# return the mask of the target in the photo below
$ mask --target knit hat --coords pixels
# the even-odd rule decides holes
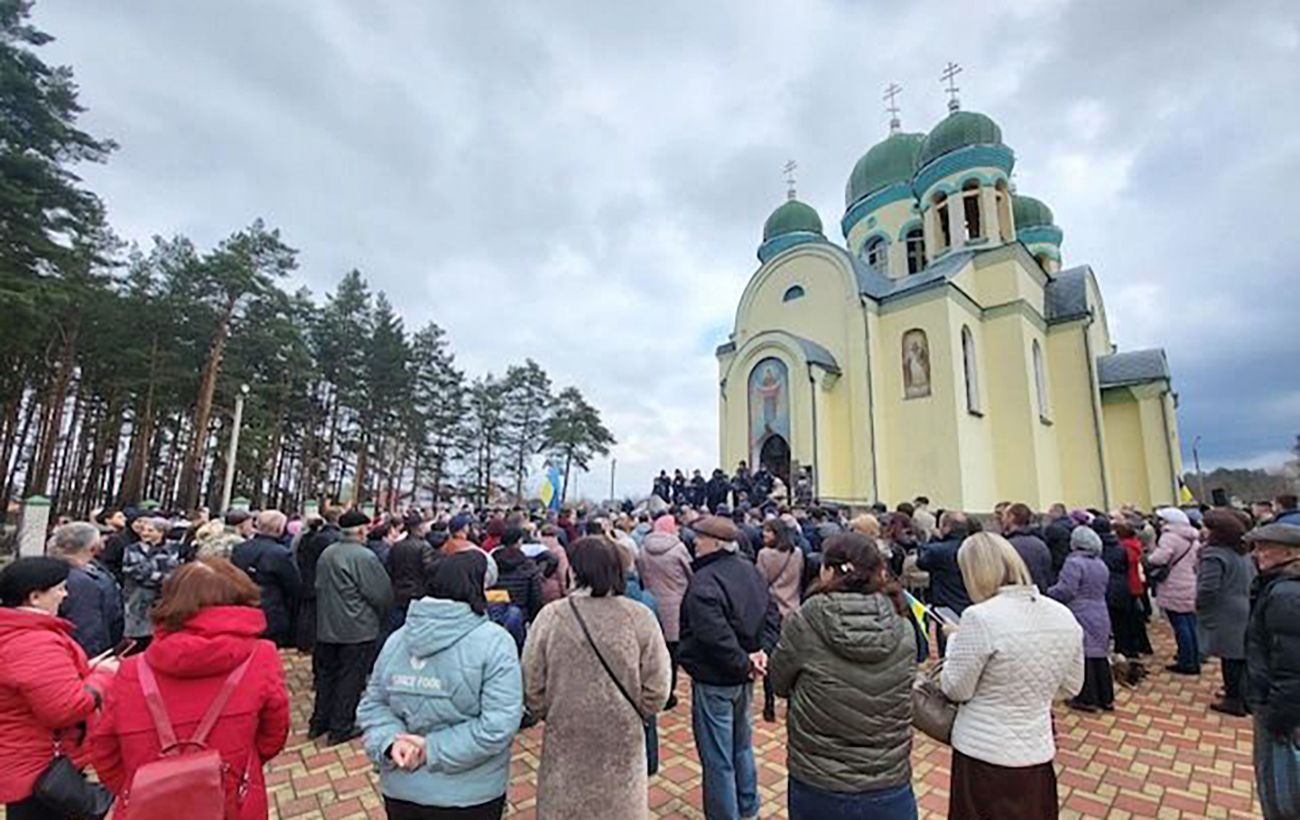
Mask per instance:
[[[1186,526],[1190,526],[1190,521],[1186,513],[1180,509],[1172,507],[1164,507],[1156,511],[1156,515],[1167,524],[1180,524]]]
[[[0,574],[0,604],[6,607],[16,607],[26,605],[28,597],[33,593],[46,591],[67,580],[69,573],[69,564],[57,558],[41,556],[19,558],[7,566]]]
[[[474,517],[468,513],[461,513],[454,516],[451,520],[448,526],[448,533],[454,533],[469,529],[474,524]]]
[[[1102,542],[1100,536],[1090,527],[1081,526],[1071,530],[1070,543],[1072,551],[1087,553],[1093,555],[1100,555],[1102,551]]]
[[[1092,520],[1092,516],[1087,510],[1080,508],[1070,511],[1070,519],[1077,525],[1086,525]]]

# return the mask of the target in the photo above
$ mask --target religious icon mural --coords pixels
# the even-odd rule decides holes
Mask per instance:
[[[915,328],[904,333],[902,340],[902,363],[905,399],[926,397],[931,395],[931,371],[927,336],[923,329]]]
[[[775,358],[768,358],[759,362],[751,372],[748,385],[750,464],[760,464],[764,445],[771,437],[780,436],[788,448],[790,437],[790,415],[788,370],[784,362]]]

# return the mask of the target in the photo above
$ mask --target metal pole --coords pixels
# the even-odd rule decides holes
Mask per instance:
[[[610,492],[610,500],[615,500],[615,480],[617,460],[616,458],[611,460]]]
[[[1198,487],[1198,502],[1205,503],[1206,498],[1205,493],[1204,476],[1202,472],[1199,460],[1199,452],[1198,447],[1201,436],[1197,435],[1194,439],[1192,447],[1193,452],[1194,464],[1197,475]]]
[[[224,514],[229,508],[232,492],[239,438],[240,434],[245,396],[248,391],[248,385],[242,385],[240,391],[236,394],[232,433],[229,445],[222,494],[221,513]]]

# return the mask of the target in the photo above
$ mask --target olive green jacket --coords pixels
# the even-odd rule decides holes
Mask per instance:
[[[831,593],[813,596],[785,620],[778,645],[768,669],[777,695],[789,698],[788,733],[788,767],[792,776],[803,783],[831,792],[856,793],[897,787],[911,781],[911,690],[916,668],[917,643],[911,622],[894,611],[892,603],[884,594]]]

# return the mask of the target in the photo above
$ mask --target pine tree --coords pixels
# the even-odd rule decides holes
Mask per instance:
[[[596,455],[608,455],[610,447],[618,443],[602,422],[599,411],[587,402],[579,390],[573,387],[567,387],[557,396],[550,413],[544,432],[544,450],[564,463],[561,499],[566,500],[571,468],[576,467],[584,472],[588,470],[590,459]]]
[[[516,499],[523,501],[523,487],[528,475],[533,457],[540,452],[549,409],[553,400],[550,379],[542,368],[530,358],[521,366],[510,366],[505,373],[503,385],[504,417],[503,443],[508,460],[508,474],[513,480]]]

